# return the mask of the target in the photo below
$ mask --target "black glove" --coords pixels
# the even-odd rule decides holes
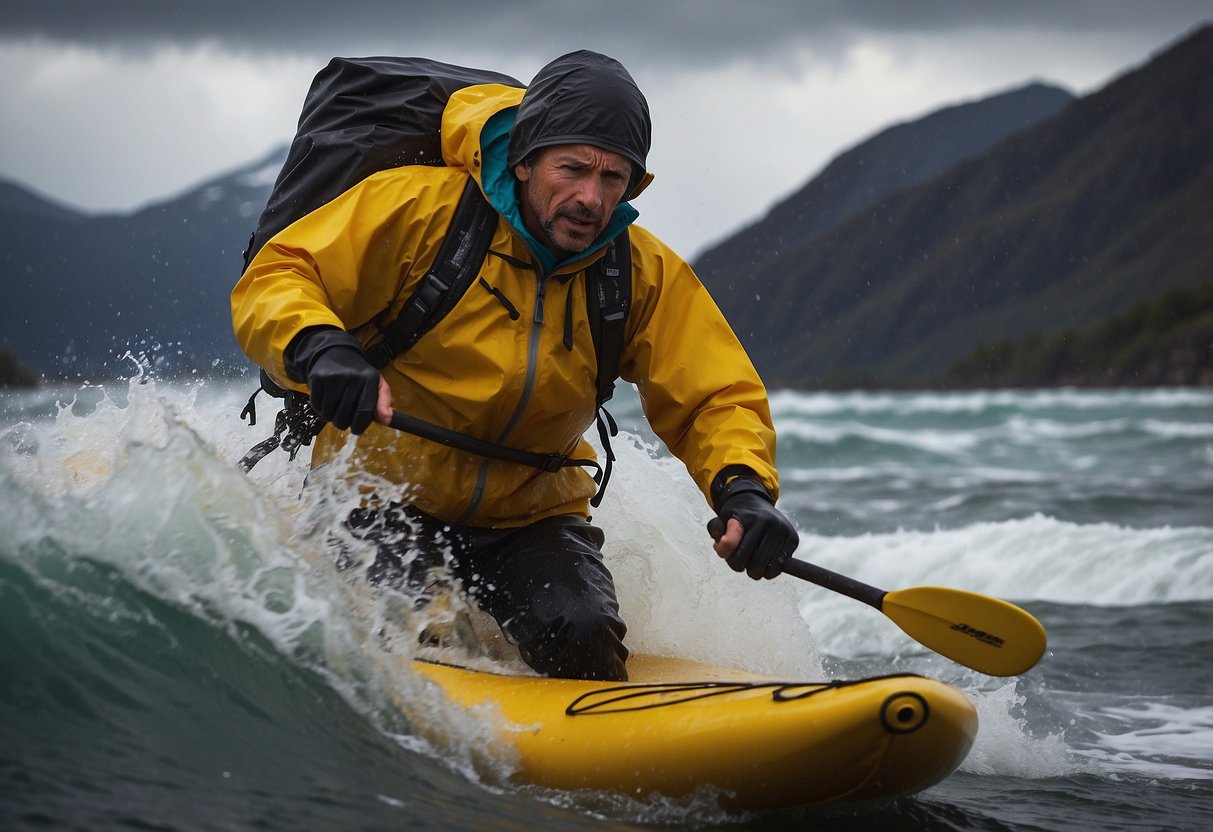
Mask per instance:
[[[735,517],[745,529],[737,550],[725,561],[735,572],[745,571],[752,579],[773,578],[783,571],[784,565],[796,550],[799,543],[798,534],[788,518],[776,508],[768,491],[758,480],[747,477],[737,477],[722,489],[717,500],[718,517],[709,527],[723,532],[728,520]]]
[[[308,385],[312,407],[319,416],[341,430],[349,429],[356,435],[363,433],[374,419],[378,396],[380,372],[367,361],[358,341],[346,332],[334,327],[315,327],[304,330],[291,341],[284,354],[288,377]]]

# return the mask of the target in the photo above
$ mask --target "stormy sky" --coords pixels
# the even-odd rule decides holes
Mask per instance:
[[[311,76],[333,55],[418,55],[502,71],[526,81],[548,60],[571,49],[592,48],[623,60],[646,94],[654,114],[653,185],[638,201],[642,222],[688,256],[762,213],[773,202],[802,184],[835,154],[880,129],[942,107],[1043,79],[1079,94],[1092,91],[1213,17],[1210,0],[1003,0],[923,0],[900,2],[765,0],[457,0],[451,3],[377,0],[182,3],[142,0],[109,3],[46,0],[7,7],[0,21],[0,178],[15,180],[63,203],[94,211],[130,210],[255,160],[289,139]]]

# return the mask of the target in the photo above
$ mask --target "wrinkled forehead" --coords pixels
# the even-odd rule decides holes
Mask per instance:
[[[588,143],[560,144],[539,149],[536,153],[536,159],[546,162],[571,162],[583,165],[602,168],[628,177],[632,174],[633,163],[625,156],[617,152]]]

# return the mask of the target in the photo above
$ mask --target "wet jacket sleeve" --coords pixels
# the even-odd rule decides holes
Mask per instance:
[[[453,209],[442,185],[426,182],[422,174],[416,181],[394,177],[372,176],[340,197],[290,225],[265,244],[237,283],[231,298],[234,331],[241,348],[250,359],[270,373],[279,384],[301,390],[306,388],[291,379],[284,365],[284,353],[294,337],[307,327],[330,326],[350,331],[367,323],[405,293],[411,264],[430,262],[439,235],[433,229],[444,229]]]
[[[621,374],[639,388],[647,418],[654,431],[683,463],[711,505],[713,481],[719,476],[752,471],[775,499],[778,495],[778,475],[775,465],[775,437],[766,390],[750,360],[721,312],[686,262],[643,230],[633,227],[633,306],[629,318],[629,342],[624,351]]]

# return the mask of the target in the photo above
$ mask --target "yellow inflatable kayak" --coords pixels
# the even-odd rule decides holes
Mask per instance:
[[[498,674],[422,660],[412,662],[416,672],[439,686],[451,700],[466,707],[493,703],[505,720],[498,731],[517,752],[516,782],[554,788],[612,790],[644,798],[653,793],[680,797],[705,786],[720,790],[722,806],[734,810],[765,810],[905,794],[929,787],[951,774],[965,758],[977,731],[977,711],[961,691],[940,682],[909,674],[850,681],[812,682],[783,681],[684,660],[635,655],[628,660],[630,680],[624,684]]]

